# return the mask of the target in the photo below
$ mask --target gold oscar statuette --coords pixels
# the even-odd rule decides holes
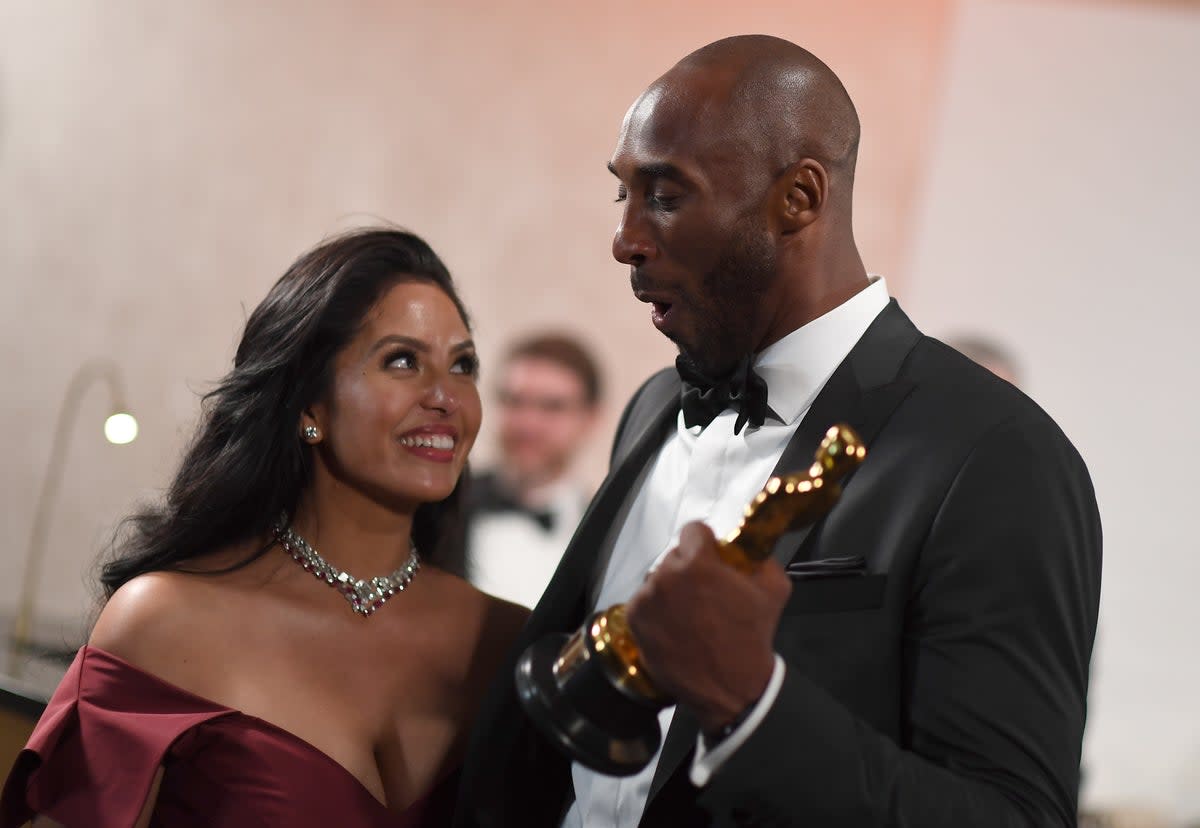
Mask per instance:
[[[675,701],[655,686],[642,666],[639,649],[627,622],[623,603],[592,615],[573,635],[550,635],[534,643],[520,656],[515,677],[519,701],[541,733],[576,761],[606,775],[625,776],[638,773],[654,756],[662,739],[657,714]],[[730,566],[745,572],[752,571],[770,556],[778,539],[788,530],[816,522],[834,506],[841,492],[841,480],[864,460],[867,450],[853,429],[841,423],[829,428],[808,470],[782,477],[772,477],[747,506],[740,525],[717,543],[720,556]]]

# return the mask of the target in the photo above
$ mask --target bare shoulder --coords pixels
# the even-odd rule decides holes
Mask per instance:
[[[531,611],[524,606],[489,595],[480,593],[484,601],[484,615],[486,619],[482,643],[486,646],[505,649],[513,643],[530,617]]]
[[[530,614],[527,608],[482,592],[463,581],[463,588],[469,591],[476,621],[463,642],[461,688],[462,714],[466,723],[473,722],[488,689],[504,670],[506,660]]]
[[[479,625],[481,635],[486,637],[490,635],[514,637],[529,617],[531,611],[525,607],[496,597],[483,592],[462,578],[438,570],[439,586],[450,601],[464,613],[464,618],[471,621],[467,629]]]
[[[153,572],[137,576],[120,587],[109,599],[103,608],[91,633],[89,644],[126,658],[135,649],[143,646],[148,639],[158,638],[164,625],[171,626],[177,623],[183,609],[191,602],[191,586],[177,572]]]
[[[218,614],[220,585],[208,583],[200,576],[164,571],[148,573],[135,577],[117,590],[102,609],[89,639],[89,645],[106,651],[142,669],[178,683],[188,672],[180,668],[203,650],[203,641],[221,635],[214,623]]]
[[[437,576],[437,590],[445,608],[455,616],[446,628],[453,631],[453,648],[456,652],[455,661],[472,674],[486,672],[498,664],[515,640],[531,613],[527,608],[486,594],[459,577],[438,570]]]

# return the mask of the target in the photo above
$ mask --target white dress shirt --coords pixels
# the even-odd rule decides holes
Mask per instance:
[[[678,543],[680,529],[688,522],[702,520],[721,538],[739,524],[746,504],[765,485],[792,436],[826,382],[889,301],[885,280],[872,276],[870,285],[840,306],[796,330],[763,351],[755,360],[755,369],[768,386],[768,403],[783,422],[769,418],[759,429],[745,427],[739,435],[732,432],[737,415],[731,409],[721,413],[706,427],[685,428],[681,413],[675,433],[664,443],[629,511],[616,542],[601,587],[596,610],[629,600],[655,564]],[[572,767],[575,800],[563,821],[563,828],[631,828],[640,822],[658,761],[657,755],[639,775],[621,778],[601,775],[575,762]],[[747,740],[772,705],[783,680],[784,665],[777,655],[773,674],[763,695],[737,730],[709,752],[700,738],[690,772],[692,783],[702,785]],[[660,711],[659,720],[665,737],[674,713],[674,706]]]
[[[545,509],[553,518],[551,529],[545,529],[526,514],[516,511],[484,511],[471,516],[467,529],[466,552],[467,579],[483,592],[532,608],[536,605],[554,573],[587,505],[587,492],[577,481],[566,479],[555,486],[546,498]]]

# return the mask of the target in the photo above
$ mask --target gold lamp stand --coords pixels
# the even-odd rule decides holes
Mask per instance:
[[[123,388],[116,363],[107,359],[99,359],[84,364],[71,376],[58,416],[45,476],[36,505],[29,543],[24,561],[19,602],[8,644],[7,673],[14,678],[20,678],[24,669],[23,655],[29,648],[36,605],[37,592],[53,508],[60,487],[72,434],[84,394],[96,381],[106,384],[110,395],[110,414],[105,423],[104,434],[109,441],[118,444],[131,442],[137,435],[137,422],[125,408]]]

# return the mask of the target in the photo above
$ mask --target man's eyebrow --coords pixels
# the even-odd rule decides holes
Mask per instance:
[[[678,166],[667,162],[656,162],[637,166],[634,170],[636,176],[642,178],[653,180],[661,178],[682,183],[688,182],[688,178]],[[613,163],[609,161],[607,168],[615,176],[620,177]]]

